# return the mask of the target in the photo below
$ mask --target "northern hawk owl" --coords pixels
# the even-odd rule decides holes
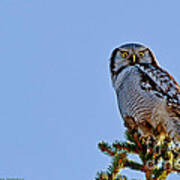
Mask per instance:
[[[157,61],[153,53],[150,49],[143,45],[134,43],[129,43],[131,44],[126,44],[114,49],[111,56],[110,65],[111,77],[114,88],[116,92],[119,109],[127,127],[137,127],[137,129],[143,136],[150,135],[155,135],[155,131],[158,132],[157,138],[160,135],[167,136],[180,142],[180,87],[178,84],[170,74],[159,66]]]

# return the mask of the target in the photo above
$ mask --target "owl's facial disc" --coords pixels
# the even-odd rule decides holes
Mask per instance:
[[[137,64],[152,64],[157,65],[157,63],[153,54],[151,50],[143,45],[132,43],[131,44],[127,44],[123,45],[118,48],[114,49],[111,56],[111,61],[110,66],[112,75],[115,74],[117,74],[125,68],[125,67],[130,66],[134,66]]]

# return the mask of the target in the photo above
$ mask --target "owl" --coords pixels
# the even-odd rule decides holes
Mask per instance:
[[[138,132],[143,136],[154,136],[158,138],[161,137],[168,137],[178,142],[180,141],[180,87],[173,77],[166,71],[160,67],[153,53],[150,49],[143,45],[135,43],[129,43],[114,49],[111,56],[110,61],[110,68],[112,83],[116,93],[117,97],[118,106],[126,127],[131,128],[137,128]]]

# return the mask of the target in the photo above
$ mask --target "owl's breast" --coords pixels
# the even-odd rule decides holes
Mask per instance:
[[[142,121],[146,119],[151,119],[152,113],[153,112],[155,108],[157,108],[160,103],[162,103],[162,99],[159,98],[155,95],[152,92],[143,90],[141,86],[141,82],[142,78],[141,73],[135,66],[130,66],[125,69],[119,74],[114,82],[114,86],[116,90],[117,95],[117,99],[119,107],[119,109],[123,117],[125,116],[129,116],[134,118],[134,119],[138,121]]]

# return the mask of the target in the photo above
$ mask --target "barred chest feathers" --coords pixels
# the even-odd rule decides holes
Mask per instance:
[[[144,91],[141,87],[142,80],[141,75],[141,74],[135,66],[130,66],[121,71],[118,75],[115,80],[114,78],[113,84],[116,91],[118,104],[119,105],[119,109],[123,117],[128,116],[133,117],[136,122],[139,123],[143,122],[144,120],[149,121],[151,120],[153,112],[160,104],[162,104],[163,100],[162,98],[158,98],[155,94]],[[151,123],[154,122],[154,126],[157,126],[158,122],[158,121],[151,121]]]

